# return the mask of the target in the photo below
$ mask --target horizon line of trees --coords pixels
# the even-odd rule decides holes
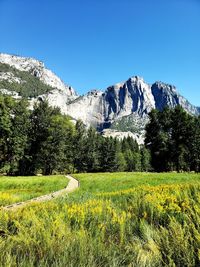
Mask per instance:
[[[187,113],[182,107],[178,106],[173,109],[165,108],[163,111],[153,110],[149,113],[149,122],[146,126],[145,144],[139,146],[133,138],[129,137],[120,140],[110,137],[104,137],[92,127],[86,129],[82,121],[78,120],[75,125],[71,121],[70,116],[62,115],[59,108],[49,106],[47,101],[40,101],[34,105],[33,110],[29,109],[28,101],[23,99],[16,100],[9,96],[0,95],[0,173],[12,175],[35,175],[39,173],[46,175],[54,173],[92,172],[141,171],[149,171],[162,172],[175,171],[179,172],[184,171],[200,172],[200,117],[193,116]]]
[[[111,137],[105,138],[93,128],[86,129],[82,121],[79,121],[74,125],[68,116],[61,114],[59,108],[50,107],[46,101],[41,101],[33,106],[33,110],[28,109],[28,103],[25,99],[20,100],[16,100],[9,96],[0,95],[0,173],[5,173],[11,175],[35,175],[39,173],[46,175],[54,173],[79,172],[104,172],[127,171],[147,171],[151,170],[150,161],[150,152],[143,146],[139,146],[133,138],[129,137],[119,140]]]

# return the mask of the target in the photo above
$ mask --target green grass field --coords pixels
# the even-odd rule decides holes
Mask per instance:
[[[0,206],[2,206],[18,202],[23,201],[36,197],[50,193],[64,188],[66,187],[68,182],[65,176],[60,175],[57,175],[53,176],[48,176],[44,177],[44,176],[21,177],[12,177],[0,176]]]
[[[80,182],[80,188],[70,195],[44,203],[35,203],[13,212],[0,210],[0,267],[15,266],[55,266],[86,267],[101,266],[110,267],[127,266],[132,267],[183,266],[200,266],[200,174],[187,174],[165,173],[161,174],[147,173],[103,173],[101,174],[78,174],[74,175]]]
[[[76,174],[72,175],[79,180],[81,184],[80,190],[85,193],[86,192],[92,193],[101,192],[106,192],[122,190],[131,188],[143,185],[149,185],[154,186],[162,184],[169,184],[192,183],[196,183],[200,182],[200,175],[192,173],[160,173],[132,173],[123,172],[119,173],[94,173]]]

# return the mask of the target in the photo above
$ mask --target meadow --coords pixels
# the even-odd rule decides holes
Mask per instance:
[[[66,177],[61,175],[56,175],[52,176],[36,176],[14,177],[0,176],[0,207],[14,203],[23,201],[43,195],[62,189],[66,187],[68,183],[68,181]]]
[[[200,266],[200,174],[174,173],[100,173],[98,174],[78,174],[74,175],[80,182],[80,188],[73,193],[45,203],[33,203],[16,211],[6,211],[0,210],[0,266],[75,266],[110,266],[136,266],[140,267],[147,266],[151,267],[158,266]]]

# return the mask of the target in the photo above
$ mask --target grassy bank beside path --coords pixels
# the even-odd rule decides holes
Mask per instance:
[[[40,196],[53,192],[57,191],[66,187],[68,183],[68,182],[67,178],[63,175],[54,175],[52,176],[38,176],[14,177],[0,176],[0,206],[3,206],[31,199]]]

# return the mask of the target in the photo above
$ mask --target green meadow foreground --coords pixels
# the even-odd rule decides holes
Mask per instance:
[[[43,195],[62,189],[67,186],[67,180],[65,176],[60,175],[50,176],[43,177],[45,176],[21,177],[12,177],[0,176],[0,207],[14,203],[23,201]]]
[[[0,210],[0,266],[72,266],[76,267],[83,266],[136,266],[140,267],[147,266],[200,266],[200,174],[187,174],[165,173],[161,174],[147,173],[103,173],[101,174],[77,174],[73,176],[80,180],[80,188],[73,193],[45,203],[34,203],[16,211],[6,211]]]

